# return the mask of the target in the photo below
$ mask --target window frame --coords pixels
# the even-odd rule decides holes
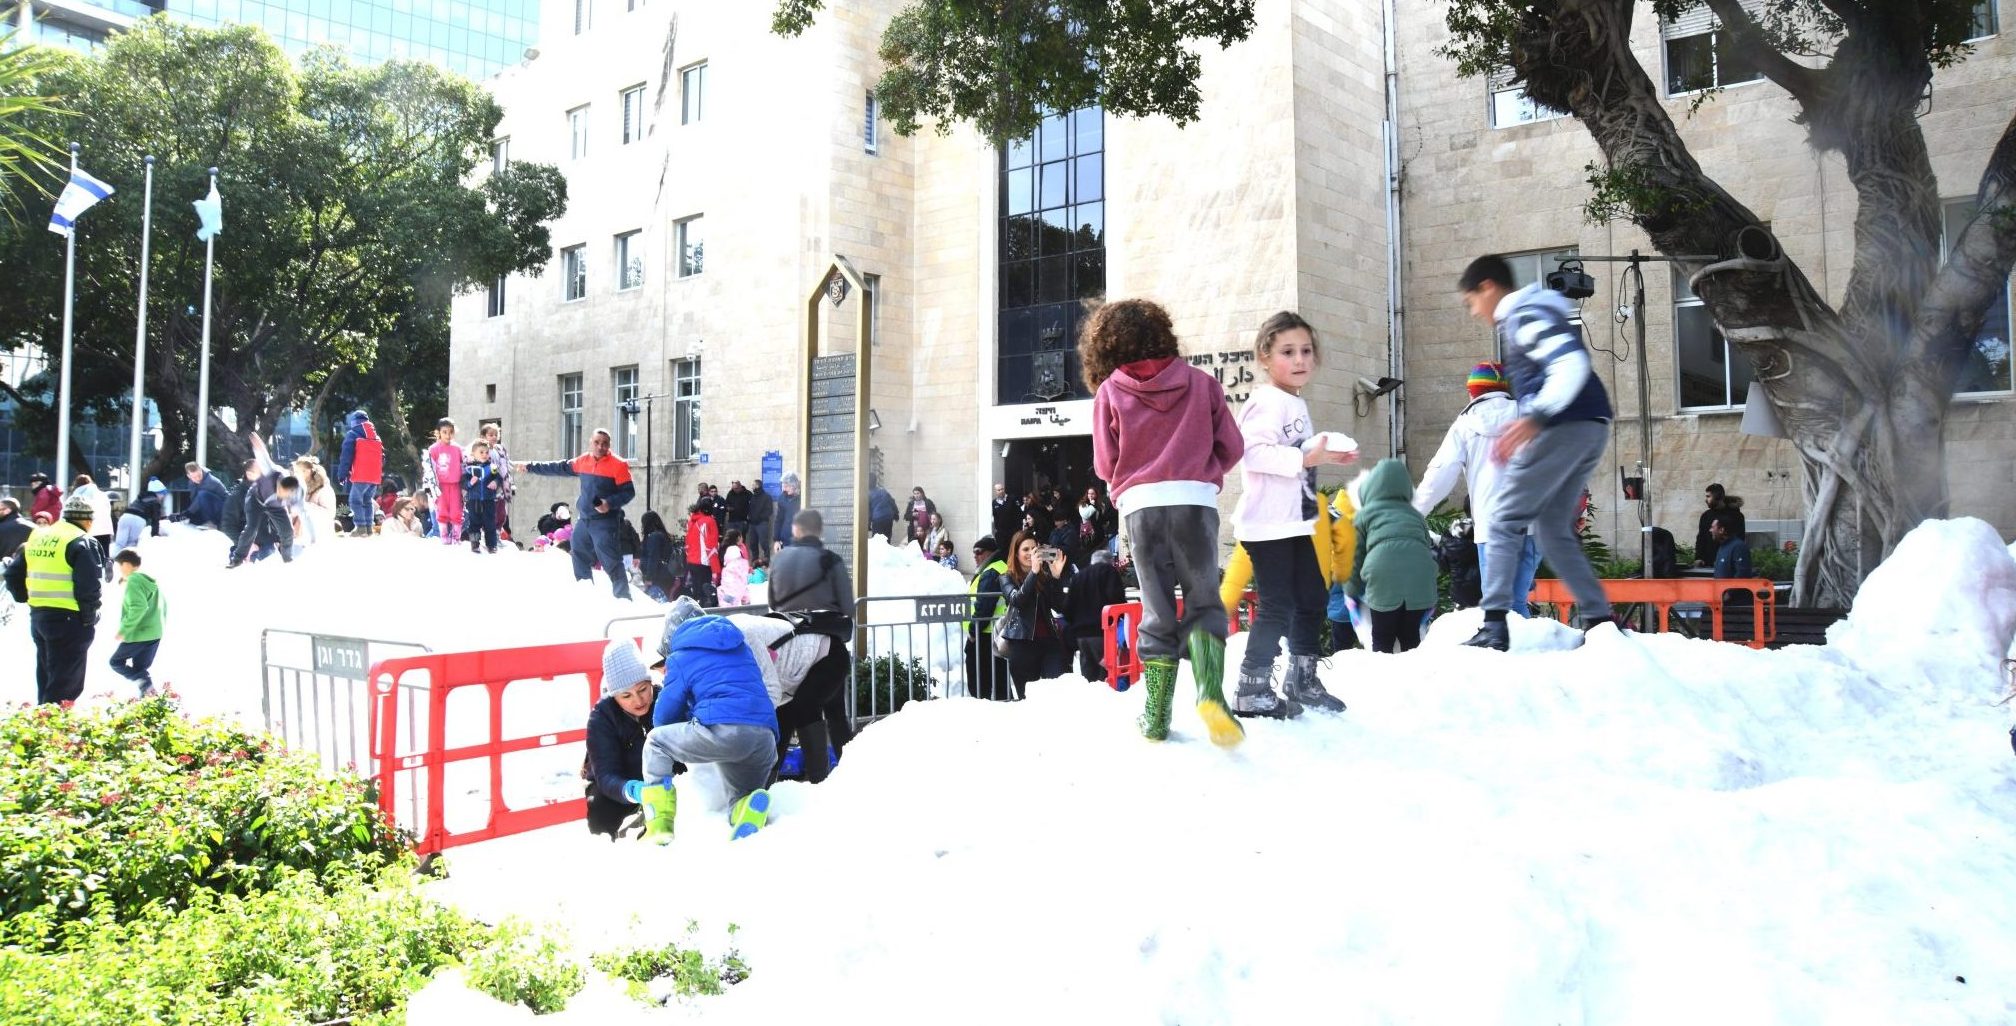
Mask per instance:
[[[499,275],[489,283],[486,292],[486,318],[491,319],[505,316],[508,308],[508,293],[507,289],[508,275]]]
[[[593,0],[574,0],[574,11],[573,34],[579,36],[592,29],[592,19],[593,13],[592,6]]]
[[[614,235],[612,241],[615,278],[615,292],[622,293],[637,291],[645,285],[645,268],[640,246],[642,231],[638,229]],[[634,281],[629,274],[629,266],[633,261],[638,265]]]
[[[872,89],[865,92],[864,111],[864,152],[870,155],[876,155],[879,151],[879,113],[876,95]]]
[[[1511,81],[1513,73],[1512,68],[1507,67],[1494,70],[1486,74],[1486,113],[1489,124],[1495,130],[1513,128],[1557,120],[1571,116],[1570,112],[1557,110],[1532,99],[1526,92],[1524,86]],[[1524,106],[1543,113],[1537,116],[1502,124],[1498,119],[1497,96],[1506,93],[1518,93]]]
[[[863,272],[862,276],[864,288],[862,297],[867,306],[868,320],[868,342],[871,349],[879,346],[880,340],[879,334],[881,307],[881,275]]]
[[[626,460],[634,459],[640,450],[641,432],[641,410],[625,411],[624,402],[636,403],[642,394],[640,369],[638,365],[611,368],[612,409],[613,413],[612,448],[618,456]]]
[[[509,152],[510,136],[504,136],[491,140],[491,174],[497,174],[502,172],[510,165]]]
[[[559,395],[559,415],[558,429],[561,453],[572,454],[583,451],[585,440],[585,388],[584,375],[580,372],[558,375]]]
[[[682,126],[703,123],[707,88],[707,61],[703,60],[688,65],[680,69],[680,122]]]
[[[1714,338],[1719,342],[1722,351],[1723,389],[1725,400],[1724,404],[1686,405],[1684,398],[1681,362],[1681,309],[1705,309],[1705,301],[1687,286],[1681,269],[1670,266],[1671,291],[1668,304],[1670,343],[1674,361],[1675,411],[1681,414],[1706,414],[1739,413],[1747,408],[1748,386],[1746,382],[1743,396],[1736,395],[1734,368],[1736,360],[1744,358],[1710,317],[1709,321]]]
[[[704,388],[702,358],[698,356],[675,359],[672,364],[674,411],[674,460],[691,461],[697,458],[701,433],[699,419],[703,410]]]
[[[587,266],[585,256],[585,243],[561,248],[560,257],[563,292],[562,303],[571,303],[583,301],[587,296]],[[579,287],[578,295],[575,291],[577,283]],[[571,259],[574,266],[570,268],[569,263]]]
[[[1955,390],[1952,395],[1953,400],[2005,398],[2016,394],[2016,352],[2004,359],[2009,365],[2004,372],[2007,388],[1965,391]],[[1948,212],[1954,208],[1976,205],[1976,196],[1961,196],[1949,199],[1943,198],[1939,200],[1941,220],[1940,257],[1942,267],[1950,255],[1952,240],[1948,233]],[[2013,337],[2003,339],[2004,343],[2016,348],[2016,293],[2016,272],[2005,281],[2002,294],[2005,333]]]
[[[567,111],[570,151],[569,160],[577,161],[586,159],[590,152],[589,147],[590,131],[589,114],[592,104],[582,104]]]
[[[1722,82],[1722,49],[1718,42],[1724,31],[1718,20],[1712,23],[1712,27],[1704,31],[1673,35],[1667,35],[1667,23],[1661,21],[1660,51],[1661,61],[1661,89],[1666,99],[1697,97],[1703,93],[1718,89],[1730,89],[1759,84],[1767,80],[1761,71],[1753,69],[1753,77],[1735,82]],[[1708,39],[1712,80],[1708,85],[1682,90],[1673,89],[1673,63],[1669,48],[1674,41],[1701,37]]]
[[[645,85],[640,83],[619,91],[619,109],[621,113],[621,130],[619,138],[619,145],[627,146],[642,140],[644,135],[643,117],[645,108],[644,97]]]
[[[702,221],[704,214],[697,214],[675,220],[675,250],[677,254],[677,279],[682,280],[697,277],[704,273],[704,252],[705,236],[704,227],[698,231],[698,251],[694,252],[695,247],[689,240],[689,233],[693,233],[693,226]]]
[[[1971,37],[1964,42],[1978,42],[1993,38],[2001,33],[2000,24],[2000,0],[1981,0],[1981,6],[1985,8],[1987,31],[1983,34]]]

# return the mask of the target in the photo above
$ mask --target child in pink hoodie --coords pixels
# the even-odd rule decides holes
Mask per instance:
[[[1327,614],[1328,588],[1314,544],[1313,533],[1320,500],[1315,488],[1316,467],[1349,463],[1357,457],[1355,449],[1333,452],[1313,428],[1307,403],[1299,396],[1319,365],[1314,329],[1300,315],[1281,311],[1262,323],[1254,353],[1268,380],[1253,391],[1237,418],[1244,444],[1243,493],[1234,513],[1234,534],[1250,557],[1259,599],[1234,699],[1234,711],[1243,716],[1293,717],[1304,704],[1339,713],[1345,705],[1322,687],[1316,671],[1319,626]],[[1291,661],[1279,695],[1272,688],[1272,667],[1285,633]]]
[[[1136,631],[1147,695],[1140,725],[1144,737],[1157,742],[1168,737],[1178,659],[1187,646],[1198,696],[1196,708],[1215,744],[1235,746],[1244,736],[1223,698],[1222,685],[1227,616],[1217,593],[1218,496],[1224,475],[1239,461],[1242,441],[1218,380],[1183,361],[1168,313],[1145,299],[1105,303],[1085,324],[1078,344],[1086,383],[1095,393],[1092,432],[1095,468],[1125,521],[1140,586],[1143,615]],[[1176,589],[1180,586],[1186,603],[1179,620],[1176,610]]]
[[[721,561],[720,580],[717,599],[723,607],[748,605],[750,564],[740,530],[730,530],[722,535],[720,555]]]
[[[435,431],[436,443],[427,450],[423,488],[436,499],[435,511],[439,535],[446,544],[453,545],[460,543],[464,517],[461,483],[464,466],[463,452],[453,441],[457,429],[453,419],[443,417],[439,420]]]

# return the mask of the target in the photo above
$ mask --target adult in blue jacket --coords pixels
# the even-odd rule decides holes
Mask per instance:
[[[190,504],[185,517],[188,523],[197,526],[222,527],[230,489],[212,473],[198,463],[190,462],[185,467],[185,473],[191,484]]]
[[[599,561],[610,579],[613,594],[619,598],[629,598],[629,588],[620,547],[621,508],[635,497],[636,491],[627,462],[611,453],[611,434],[598,428],[591,437],[589,451],[570,460],[513,464],[516,471],[546,476],[571,476],[580,480],[575,510],[578,518],[570,549],[576,579],[591,580],[593,566]]]
[[[680,624],[671,637],[661,689],[653,710],[644,759],[645,787],[664,786],[664,791],[644,803],[653,810],[648,834],[662,841],[670,820],[670,779],[676,764],[717,763],[731,799],[730,819],[739,837],[764,823],[770,799],[765,789],[777,759],[778,719],[760,669],[741,631],[724,616],[701,616]]]

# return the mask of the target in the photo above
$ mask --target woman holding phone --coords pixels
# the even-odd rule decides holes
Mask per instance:
[[[1002,582],[1005,613],[995,632],[996,643],[1005,647],[1017,700],[1026,696],[1027,682],[1060,676],[1068,671],[1068,649],[1057,619],[1065,607],[1065,589],[1072,573],[1061,550],[1042,544],[1032,533],[1018,533],[1009,546],[1009,566]]]

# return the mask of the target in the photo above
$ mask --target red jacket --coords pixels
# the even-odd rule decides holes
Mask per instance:
[[[686,562],[690,565],[708,565],[717,575],[721,567],[721,554],[719,540],[719,529],[713,517],[704,513],[694,513],[690,515],[685,537],[686,545]]]
[[[34,493],[30,513],[30,520],[40,520],[42,514],[49,514],[45,523],[52,523],[62,518],[62,490],[53,485],[48,485]]]

